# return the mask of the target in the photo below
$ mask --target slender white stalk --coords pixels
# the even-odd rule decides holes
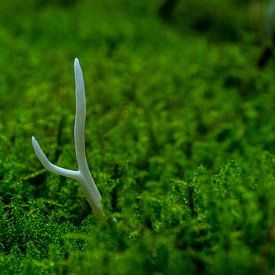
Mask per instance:
[[[104,213],[101,204],[101,196],[94,181],[92,177],[89,169],[85,152],[85,131],[86,109],[86,103],[85,90],[83,76],[81,68],[79,62],[77,58],[75,58],[74,65],[75,84],[76,96],[76,110],[74,132],[74,137],[76,157],[79,171],[76,171],[62,168],[51,163],[43,152],[39,144],[33,136],[32,139],[32,144],[36,155],[40,161],[43,166],[48,170],[53,173],[64,176],[77,180],[85,193],[86,198],[94,212],[94,213],[98,218],[103,219],[104,217]]]
[[[74,179],[78,181],[79,179],[79,171],[76,171],[62,168],[51,163],[46,156],[42,150],[39,144],[35,138],[36,137],[32,137],[32,144],[36,155],[44,167],[52,173],[64,176]]]

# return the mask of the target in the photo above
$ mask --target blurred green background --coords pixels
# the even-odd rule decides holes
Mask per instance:
[[[274,179],[275,157],[275,111],[274,1],[222,0],[154,0],[150,1],[110,0],[95,1],[81,0],[11,0],[0,3],[0,274],[275,274],[275,183]],[[73,71],[73,59],[79,58],[84,73],[87,101],[86,149],[91,170],[102,196],[108,222],[102,224],[95,219],[79,187],[74,181],[51,174],[43,168],[34,154],[31,145],[31,135],[35,136],[52,162],[67,168],[76,169],[73,136],[75,102]]]

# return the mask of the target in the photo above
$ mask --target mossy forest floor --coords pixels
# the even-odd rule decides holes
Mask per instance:
[[[255,65],[262,50],[262,40],[247,17],[247,1],[215,1],[206,12],[199,4],[207,1],[185,1],[188,5],[178,4],[172,15],[159,12],[162,1],[133,1],[127,0],[107,1],[56,1],[1,1],[0,17],[0,274],[271,274],[275,274],[275,111],[275,59],[260,69]],[[85,78],[87,101],[86,148],[89,165],[103,199],[103,203],[108,221],[103,223],[96,220],[77,183],[72,180],[51,174],[43,168],[34,154],[31,144],[31,136],[35,135],[51,161],[63,167],[76,169],[73,135],[75,103],[73,71],[73,61],[76,56],[80,59]]]

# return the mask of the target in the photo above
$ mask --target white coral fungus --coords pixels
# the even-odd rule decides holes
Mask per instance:
[[[76,157],[78,166],[78,171],[67,169],[62,168],[51,163],[41,149],[40,145],[36,140],[34,136],[32,138],[32,144],[36,155],[44,167],[53,173],[71,178],[78,181],[84,192],[87,200],[92,208],[94,213],[98,218],[102,219],[104,218],[104,214],[101,203],[101,196],[91,174],[89,169],[85,152],[85,138],[84,134],[85,130],[86,110],[86,103],[85,90],[83,76],[79,61],[76,57],[74,63],[75,88],[76,92],[76,110],[74,130],[74,136]]]

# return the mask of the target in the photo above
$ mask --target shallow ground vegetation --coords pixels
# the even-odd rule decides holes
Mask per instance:
[[[199,1],[180,3],[167,16],[161,8],[164,1],[133,1],[128,0],[108,1],[8,1],[0,10],[0,71],[0,274],[249,274],[275,274],[275,156],[275,123],[274,119],[275,101],[275,63],[272,59],[263,70],[257,69],[256,62],[261,50],[261,41],[247,18],[239,15],[247,9],[245,0],[235,14],[234,2],[226,1],[212,4],[214,18],[210,10],[205,11],[210,21],[206,28],[201,28],[201,16],[199,12]],[[31,136],[35,135],[52,161],[64,167],[76,168],[73,140],[74,104],[73,59],[79,57],[84,72],[87,94],[87,123],[86,134],[88,159],[96,182],[101,192],[108,221],[104,225],[95,219],[80,189],[74,181],[53,175],[43,169],[34,154],[31,145]],[[231,17],[239,19],[232,24],[219,24],[225,9]]]

